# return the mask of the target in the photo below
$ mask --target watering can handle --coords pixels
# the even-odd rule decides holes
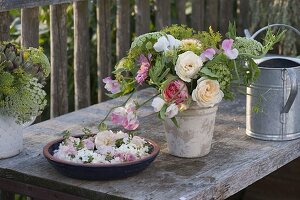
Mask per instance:
[[[260,29],[251,36],[251,35],[248,29],[245,29],[244,32],[246,37],[254,39],[255,37],[263,31],[269,28],[274,27],[285,27],[290,29],[294,31],[295,31],[296,34],[300,36],[300,31],[297,29],[289,25],[283,24],[273,24],[266,26]]]
[[[289,96],[286,103],[283,108],[281,112],[282,113],[288,113],[290,109],[294,102],[298,92],[298,89],[297,76],[293,68],[288,68],[284,70],[286,70],[288,75],[290,78],[291,87]]]

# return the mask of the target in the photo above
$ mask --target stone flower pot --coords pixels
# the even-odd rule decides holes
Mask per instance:
[[[178,129],[170,119],[165,120],[164,124],[168,148],[170,154],[175,156],[187,158],[192,158],[201,157],[206,155],[210,152],[215,123],[215,119],[218,106],[216,105],[213,107],[205,108],[201,108],[196,104],[192,104],[189,109],[177,115],[176,118],[179,126]]]
[[[0,117],[0,159],[8,158],[16,155],[20,153],[23,149],[23,132],[24,128],[28,126],[33,122],[35,118],[30,122],[23,124],[17,124],[15,118],[7,116],[1,114]]]

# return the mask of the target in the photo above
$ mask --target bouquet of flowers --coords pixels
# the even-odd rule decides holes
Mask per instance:
[[[176,119],[176,115],[180,112],[184,112],[192,103],[196,103],[199,107],[212,107],[217,104],[223,99],[234,99],[233,88],[249,86],[260,74],[259,68],[253,59],[262,57],[283,37],[284,32],[274,34],[269,28],[262,43],[250,38],[236,36],[236,25],[229,23],[229,31],[224,39],[218,32],[214,32],[210,26],[209,31],[196,31],[183,25],[173,25],[158,32],[149,33],[139,36],[134,40],[128,53],[115,67],[114,75],[115,79],[108,77],[103,80],[106,89],[110,92],[109,96],[113,97],[117,97],[125,95],[129,93],[133,93],[141,86],[146,85],[156,88],[158,92],[156,96],[143,103],[139,103],[136,101],[128,101],[133,96],[131,94],[123,106],[112,109],[100,124],[100,129],[106,129],[104,121],[112,111],[111,119],[114,124],[121,125],[128,130],[134,130],[140,125],[136,115],[136,110],[140,108],[145,103],[151,100],[154,111],[158,113],[158,117],[162,119],[169,118],[178,126]]]
[[[0,45],[0,114],[15,118],[17,123],[24,123],[32,120],[32,117],[38,116],[43,110],[47,103],[45,99],[46,94],[43,89],[45,82],[45,78],[50,74],[50,64],[48,59],[42,49],[30,48],[27,49],[19,47],[11,43],[1,42]]]

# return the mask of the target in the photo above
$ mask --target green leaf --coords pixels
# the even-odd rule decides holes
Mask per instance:
[[[218,75],[214,74],[209,68],[205,67],[203,67],[200,71],[201,73],[209,77],[214,78],[219,78]]]
[[[172,121],[177,128],[179,128],[179,125],[176,119],[176,117],[171,118]]]
[[[163,74],[159,77],[158,82],[161,83],[161,82],[168,74],[170,70],[170,68],[167,68]]]
[[[233,39],[237,38],[236,37],[236,26],[235,22],[231,23],[232,22],[229,22],[228,31],[226,34],[227,37]]]
[[[162,108],[159,113],[160,119],[164,120],[165,119],[165,115],[167,107],[166,103]]]
[[[107,124],[106,124],[103,122],[98,125],[98,129],[99,131],[103,131],[108,130]]]

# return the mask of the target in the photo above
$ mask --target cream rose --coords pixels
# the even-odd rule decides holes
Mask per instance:
[[[112,131],[108,130],[100,132],[95,136],[95,144],[97,149],[98,149],[102,146],[111,146],[115,144],[115,135]]]
[[[224,96],[224,94],[220,89],[219,82],[215,80],[213,80],[201,78],[197,82],[197,87],[193,90],[192,95],[192,99],[197,102],[197,104],[201,107],[212,107],[216,104],[220,102]]]
[[[198,56],[194,53],[191,51],[186,51],[178,56],[178,57],[175,68],[176,73],[179,77],[181,79],[186,82],[191,82],[191,79],[195,78],[197,77],[195,77],[201,68],[203,64],[203,63],[199,56]]]

